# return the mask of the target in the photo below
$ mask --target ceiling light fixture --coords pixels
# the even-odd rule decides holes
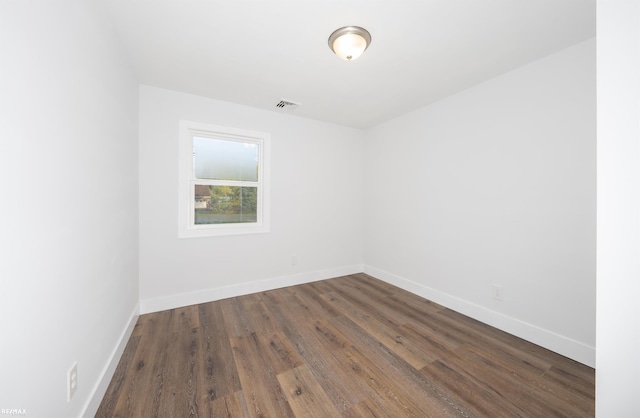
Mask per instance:
[[[371,36],[369,32],[363,28],[356,26],[346,26],[336,30],[330,35],[328,42],[330,49],[339,57],[348,61],[355,60],[367,49],[371,42]]]

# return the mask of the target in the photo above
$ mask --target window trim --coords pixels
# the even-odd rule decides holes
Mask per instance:
[[[270,134],[262,132],[183,120],[179,122],[179,155],[178,238],[189,238],[247,234],[269,232],[270,220],[269,204],[270,150]],[[195,179],[193,173],[193,136],[207,137],[226,140],[255,143],[259,146],[258,182],[208,180]],[[222,183],[235,186],[254,186],[258,183],[258,196],[257,223],[200,224],[195,224],[194,218],[195,192],[194,184],[217,185]]]

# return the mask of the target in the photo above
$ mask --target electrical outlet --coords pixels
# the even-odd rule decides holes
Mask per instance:
[[[504,287],[493,283],[492,288],[492,298],[496,300],[502,302],[504,297]]]
[[[75,393],[77,389],[78,382],[77,375],[77,362],[75,362],[69,370],[67,374],[67,401],[69,402]]]
[[[297,265],[298,259],[297,260],[297,255],[292,255],[291,258],[291,265],[293,266]]]

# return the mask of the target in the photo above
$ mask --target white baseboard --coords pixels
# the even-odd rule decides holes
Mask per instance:
[[[143,314],[213,301],[290,286],[321,280],[352,274],[363,272],[364,265],[353,265],[301,273],[290,275],[242,283],[167,296],[154,298],[142,299],[140,303],[140,313]]]
[[[365,265],[364,272],[372,276],[437,303],[455,311],[475,319],[543,347],[591,367],[595,367],[595,347],[585,344],[531,324],[456,297],[371,266]]]
[[[111,354],[108,361],[103,370],[98,381],[94,387],[88,400],[83,409],[82,417],[87,418],[92,418],[94,417],[107,390],[122,355],[128,342],[139,317],[139,302],[134,308],[129,318],[127,325],[121,335],[118,343]]]

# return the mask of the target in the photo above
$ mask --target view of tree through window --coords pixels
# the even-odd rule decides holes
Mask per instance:
[[[256,222],[257,218],[257,187],[219,186],[195,185],[195,216],[194,220],[196,224],[244,223],[247,222]]]

